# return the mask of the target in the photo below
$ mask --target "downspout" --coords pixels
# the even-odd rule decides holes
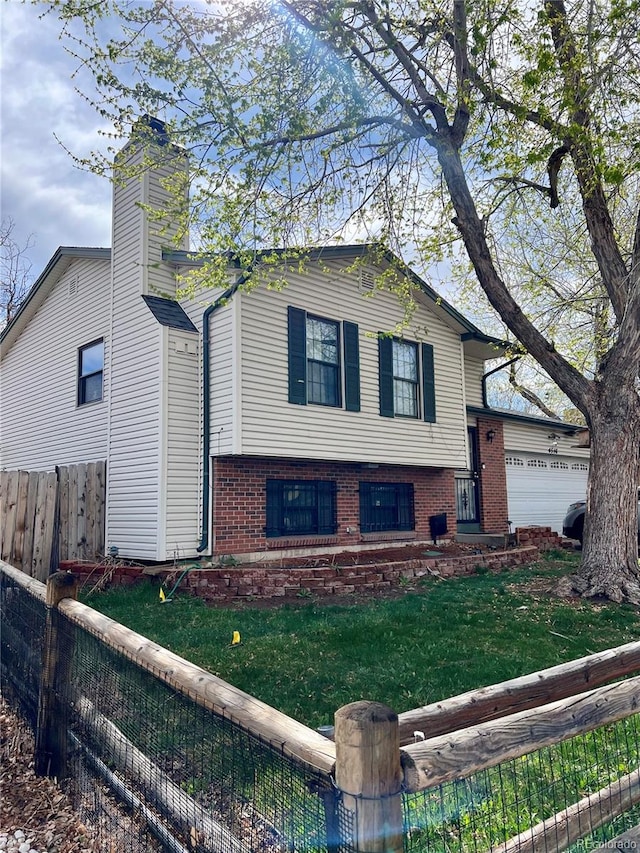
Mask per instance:
[[[512,359],[485,373],[482,377],[482,400],[484,408],[489,408],[487,400],[486,381],[488,377],[497,372],[498,372],[514,363],[520,359],[523,355],[517,355]]]
[[[250,278],[251,270],[243,275],[212,304],[206,308],[203,314],[202,331],[202,394],[203,406],[202,421],[203,439],[202,460],[203,470],[201,539],[196,552],[201,553],[207,549],[209,542],[210,451],[210,380],[211,376],[210,355],[210,319],[213,313],[231,299],[239,287]]]
[[[209,502],[210,480],[210,461],[209,457],[210,449],[210,334],[209,321],[211,316],[218,306],[219,302],[217,301],[205,309],[203,316],[202,329],[202,371],[203,410],[202,417],[203,441],[202,459],[203,471],[201,539],[196,552],[201,553],[207,549],[209,542]]]

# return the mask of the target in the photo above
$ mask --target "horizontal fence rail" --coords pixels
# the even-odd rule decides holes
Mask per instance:
[[[640,675],[626,681],[602,687],[529,711],[525,711],[496,720],[403,747],[402,760],[406,790],[414,792],[470,775],[623,719],[637,713],[640,707]]]
[[[556,701],[640,671],[640,642],[635,641],[616,648],[604,651],[497,684],[470,691],[448,699],[399,714],[399,731],[401,745],[413,743],[415,730],[422,732],[427,739]]]

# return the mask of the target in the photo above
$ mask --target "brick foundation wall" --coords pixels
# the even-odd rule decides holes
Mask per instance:
[[[479,417],[477,422],[480,486],[481,526],[484,533],[508,533],[508,506],[504,446],[503,426],[502,421]],[[488,432],[493,430],[493,440],[489,441],[487,437]]]
[[[240,555],[267,551],[293,549],[312,549],[340,546],[355,546],[362,542],[421,539],[430,540],[429,516],[443,512],[447,514],[449,537],[455,533],[456,519],[453,470],[381,465],[376,468],[368,468],[356,463],[302,462],[243,457],[215,459],[213,469],[213,553],[218,556],[227,554]],[[282,537],[269,538],[265,536],[267,478],[311,480],[335,480],[337,485],[337,531],[334,535]],[[358,485],[360,481],[380,482],[414,483],[415,531],[360,534]]]
[[[518,527],[515,532],[517,545],[534,546],[543,551],[555,548],[563,548],[565,540],[550,527],[542,526],[528,526],[524,527]]]
[[[454,557],[431,558],[391,563],[333,568],[329,566],[316,567],[252,566],[194,569],[184,579],[179,588],[181,594],[187,592],[208,601],[220,603],[245,599],[264,599],[311,595],[315,596],[342,595],[386,589],[399,585],[401,579],[412,581],[430,575],[443,578],[475,574],[478,569],[496,571],[529,563],[538,558],[539,550],[530,545],[512,550]],[[149,574],[139,567],[117,566],[107,569],[72,563],[65,563],[60,567],[74,572],[81,585],[86,582],[88,589],[99,581],[103,572],[107,572],[109,584],[132,585],[149,579]],[[170,591],[177,578],[175,570],[153,571],[159,583],[166,580],[165,589]]]

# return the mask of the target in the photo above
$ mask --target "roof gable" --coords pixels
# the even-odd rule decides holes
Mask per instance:
[[[5,327],[0,334],[0,343],[4,352],[9,349],[51,292],[60,279],[75,260],[82,260],[111,261],[111,250],[107,248],[59,247],[48,263],[44,270],[32,286],[13,319]]]

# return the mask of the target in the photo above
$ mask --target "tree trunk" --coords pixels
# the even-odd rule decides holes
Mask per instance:
[[[577,576],[573,578],[574,588],[585,596],[602,596],[618,602],[626,600],[640,605],[640,573],[638,563],[637,495],[640,484],[640,396],[638,386],[637,328],[633,325],[626,335],[621,331],[597,377],[589,380],[566,360],[538,330],[515,301],[499,275],[490,250],[483,225],[478,216],[457,149],[444,136],[433,142],[456,213],[455,221],[478,279],[490,302],[506,324],[528,351],[587,418],[591,434],[591,461],[582,565]]]
[[[640,399],[634,387],[626,388],[605,375],[602,382],[597,383],[599,391],[589,412],[591,435],[591,465],[588,485],[587,506],[582,565],[574,581],[574,588],[585,596],[602,596],[618,602],[625,600],[640,604],[640,571],[638,563],[638,487],[640,483]]]

